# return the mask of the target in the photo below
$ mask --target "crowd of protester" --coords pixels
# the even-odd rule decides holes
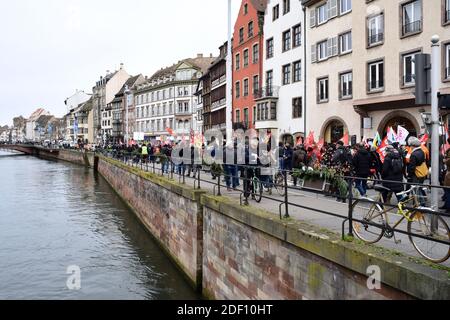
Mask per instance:
[[[248,140],[241,151],[236,143],[225,143],[220,147],[216,141],[198,146],[190,145],[190,155],[184,155],[182,151],[173,157],[183,158],[175,164],[172,154],[174,149],[181,143],[172,141],[164,142],[146,143],[139,145],[110,144],[100,147],[117,157],[136,163],[160,163],[163,174],[171,172],[195,177],[205,163],[205,155],[209,154],[212,160],[209,164],[212,180],[222,176],[229,191],[237,189],[243,181],[244,192],[249,192],[249,182],[255,174],[260,178],[267,192],[271,193],[274,175],[279,172],[290,175],[297,170],[304,168],[326,168],[335,170],[337,174],[347,177],[354,177],[355,186],[362,197],[366,196],[368,188],[368,178],[381,180],[380,184],[388,189],[383,193],[384,200],[388,202],[390,195],[404,191],[404,182],[423,184],[429,175],[430,159],[430,153],[427,147],[417,137],[410,137],[405,145],[393,143],[385,147],[383,160],[378,150],[370,143],[360,143],[353,146],[347,146],[341,141],[330,144],[324,143],[320,148],[315,144],[310,145],[300,144],[293,146],[288,143],[280,143],[276,150],[269,149],[259,152],[257,140],[255,146]],[[440,176],[442,185],[450,187],[450,172],[446,172],[450,165],[450,149],[441,160]],[[446,204],[441,208],[450,212],[450,192],[445,190],[444,200]],[[222,148],[223,161],[217,161],[215,153]],[[274,171],[268,162],[278,160],[279,167]],[[293,184],[297,186],[298,178],[293,174]],[[344,198],[337,195],[338,200],[346,202]]]

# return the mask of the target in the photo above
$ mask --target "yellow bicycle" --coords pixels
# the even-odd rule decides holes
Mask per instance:
[[[353,221],[353,229],[356,236],[363,241],[371,244],[376,243],[384,237],[390,239],[394,238],[396,243],[401,243],[395,239],[395,231],[398,230],[403,221],[407,220],[407,232],[411,243],[421,256],[435,263],[441,263],[447,260],[450,256],[450,245],[436,241],[434,240],[450,242],[450,230],[446,222],[441,216],[437,216],[437,227],[432,231],[431,224],[433,214],[427,213],[423,213],[420,209],[432,210],[431,209],[420,206],[420,192],[422,187],[414,186],[410,190],[395,194],[399,200],[398,206],[386,208],[382,205],[383,201],[382,193],[385,192],[393,193],[390,189],[378,185],[373,188],[379,193],[378,199],[364,198],[358,199],[353,205],[353,218],[358,221]],[[391,219],[396,220],[388,215],[395,215],[401,218],[392,226],[389,221]],[[417,236],[427,237],[431,239],[425,239]],[[411,210],[405,208],[415,208]]]

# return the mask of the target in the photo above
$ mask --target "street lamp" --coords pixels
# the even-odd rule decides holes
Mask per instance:
[[[125,136],[127,149],[129,146],[129,109],[129,97],[130,91],[128,85],[125,85],[125,92],[124,90],[125,98],[126,117],[126,131]]]

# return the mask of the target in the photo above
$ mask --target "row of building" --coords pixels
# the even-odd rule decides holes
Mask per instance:
[[[412,134],[424,133],[423,117],[431,111],[428,105],[416,105],[414,96],[415,78],[414,55],[418,53],[430,53],[430,38],[436,34],[440,36],[442,61],[440,90],[441,94],[450,94],[450,0],[278,0],[262,1],[242,0],[231,44],[232,68],[227,68],[228,42],[222,43],[217,56],[209,55],[183,59],[172,65],[161,69],[151,76],[129,75],[122,64],[117,72],[108,72],[95,83],[90,94],[79,91],[65,101],[68,113],[62,120],[65,140],[81,140],[92,143],[124,141],[126,136],[139,140],[161,140],[173,135],[180,137],[212,129],[226,130],[228,89],[232,91],[232,116],[233,128],[277,131],[284,141],[294,143],[311,132],[329,142],[336,142],[347,134],[358,140],[385,134],[389,127],[403,126]],[[227,71],[232,69],[232,76],[227,78]]]

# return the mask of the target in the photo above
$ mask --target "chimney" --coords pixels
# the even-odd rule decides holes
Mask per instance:
[[[211,52],[210,54],[210,58],[213,58],[213,54]]]
[[[124,64],[125,63],[120,63],[120,70],[123,70]]]
[[[203,54],[202,53],[198,53],[200,54],[197,54],[197,58],[203,58]]]

